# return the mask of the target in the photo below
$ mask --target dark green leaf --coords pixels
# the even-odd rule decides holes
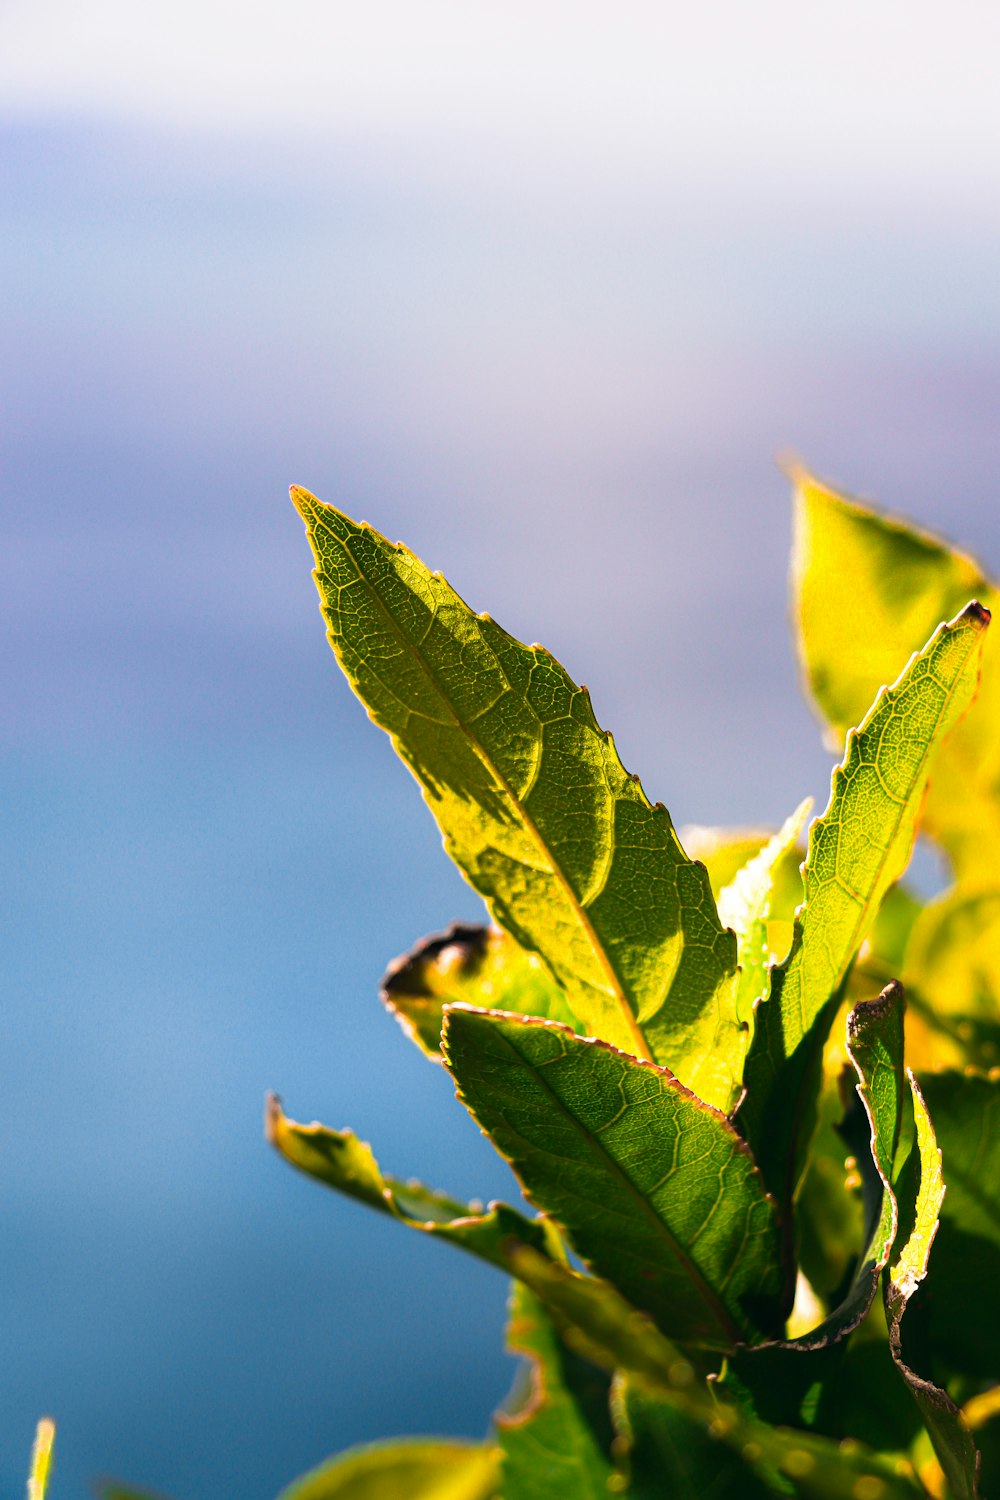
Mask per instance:
[[[972,1397],[964,1406],[962,1412],[981,1456],[980,1486],[983,1494],[990,1497],[1000,1495],[1000,1385]]]
[[[557,1333],[542,1303],[524,1285],[513,1285],[507,1347],[531,1361],[531,1379],[527,1400],[516,1412],[499,1414],[495,1420],[501,1455],[501,1487],[504,1500],[607,1500],[608,1481],[613,1473],[610,1452],[613,1435],[609,1413],[609,1380],[605,1373],[570,1350]]]
[[[943,1356],[950,1368],[984,1381],[1000,1378],[1000,1346],[996,1332],[1000,1327],[1000,1076],[951,1073],[923,1076],[921,1084],[942,1153],[946,1191],[934,1251],[926,1301],[929,1337],[935,1355]]]
[[[301,1125],[285,1116],[276,1097],[269,1096],[266,1122],[268,1138],[285,1159],[306,1174],[411,1227],[447,1241],[505,1270],[509,1263],[507,1245],[514,1240],[547,1252],[559,1253],[553,1231],[541,1220],[530,1220],[505,1204],[495,1202],[484,1212],[480,1205],[466,1205],[414,1182],[405,1183],[383,1175],[368,1144],[349,1131],[331,1130],[318,1124]]]
[[[107,1483],[102,1482],[97,1487],[98,1500],[167,1500],[160,1492],[128,1486],[123,1486],[115,1482]]]
[[[960,1412],[945,1391],[915,1370],[906,1343],[905,1313],[926,1274],[945,1190],[941,1167],[941,1155],[927,1108],[916,1082],[910,1077],[914,1128],[909,1159],[904,1161],[897,1173],[897,1193],[905,1182],[913,1196],[909,1232],[896,1247],[885,1277],[885,1304],[891,1354],[915,1401],[955,1500],[977,1500],[979,1457],[971,1434]]]
[[[579,1254],[678,1341],[726,1349],[772,1326],[779,1294],[778,1237],[774,1213],[746,1147],[727,1120],[684,1089],[670,1073],[548,1022],[457,1008],[446,1013],[444,1051],[464,1102],[517,1172],[531,1200],[562,1224]]]
[[[860,1325],[872,1306],[881,1272],[889,1260],[898,1224],[897,1205],[891,1182],[900,1133],[905,1082],[903,1070],[904,1000],[901,986],[893,982],[877,999],[857,1005],[848,1019],[848,1052],[858,1077],[857,1093],[863,1107],[867,1137],[859,1154],[865,1198],[865,1248],[846,1293],[836,1308],[814,1329],[794,1339],[739,1352],[730,1359],[727,1380],[745,1390],[757,1415],[772,1423],[791,1422],[811,1427],[819,1422],[822,1400],[839,1375],[840,1355],[830,1351]]]
[[[279,1500],[484,1500],[499,1500],[499,1454],[492,1445],[477,1445],[444,1438],[410,1438],[356,1447],[319,1466],[282,1491]]]
[[[768,1495],[791,1493],[791,1485],[765,1484],[732,1448],[724,1446],[712,1433],[710,1422],[697,1420],[677,1406],[635,1387],[626,1379],[619,1376],[611,1405],[619,1434],[618,1465],[625,1493],[634,1500],[725,1500],[761,1500]]]
[[[519,1248],[511,1255],[516,1275],[536,1293],[549,1310],[568,1344],[584,1357],[629,1377],[634,1389],[667,1403],[677,1412],[710,1431],[710,1435],[738,1455],[764,1483],[774,1486],[776,1477],[786,1486],[783,1492],[803,1496],[807,1500],[911,1500],[922,1493],[906,1464],[886,1462],[856,1444],[838,1444],[804,1433],[769,1426],[716,1399],[692,1363],[648,1319],[633,1309],[606,1281],[578,1274],[528,1248]]]
[[[746,1096],[739,1111],[739,1123],[788,1224],[813,1130],[822,1051],[849,968],[884,896],[908,862],[934,749],[972,700],[988,614],[972,604],[951,623],[940,627],[891,688],[883,688],[859,728],[850,732],[843,764],[834,771],[829,804],[823,816],[812,825],[804,873],[805,899],[788,959],[773,971],[770,996],[760,1004],[746,1071]]]
[[[856,1164],[867,1156],[867,1117],[851,1082],[855,1075],[845,1068],[840,1079],[827,1079],[819,1104],[820,1124],[813,1141],[809,1162],[796,1202],[797,1252],[798,1266],[819,1298],[828,1306],[837,1304],[850,1280],[864,1246],[864,1216],[858,1187],[863,1184]],[[863,1118],[865,1128],[859,1132],[854,1129],[855,1116]],[[844,1098],[841,1091],[850,1089],[850,1097]]]
[[[446,932],[427,939],[390,966],[382,982],[382,999],[417,1045],[435,1061],[441,1062],[440,1043],[444,1004],[463,1003],[485,1009],[498,1009],[553,1019],[576,1029],[576,1022],[563,993],[540,958],[520,947],[508,934],[496,928],[456,924]]]
[[[542,954],[582,1027],[631,1053],[664,1063],[709,1102],[728,1109],[739,1089],[747,1039],[735,1013],[735,940],[720,924],[706,871],[684,854],[665,808],[651,805],[595,719],[588,695],[543,648],[523,646],[486,616],[473,613],[445,581],[407,551],[299,489],[292,490],[317,561],[315,575],[332,645],[353,688],[421,783],[451,855],[488,903],[495,918],[523,947]]]

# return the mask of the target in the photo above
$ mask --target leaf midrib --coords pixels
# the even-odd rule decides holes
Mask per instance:
[[[569,1120],[610,1166],[613,1175],[622,1182],[656,1230],[672,1247],[679,1262],[701,1294],[703,1303],[716,1318],[721,1329],[733,1343],[742,1343],[744,1336],[700,1269],[676,1239],[665,1222],[625,1170],[591,1131],[554,1091],[536,1064],[526,1057],[501,1028],[496,1027],[496,1034],[532,1074],[559,1111]]]
[[[651,1051],[632,1011],[621,980],[597,937],[586,911],[575,894],[565,873],[554,857],[520,798],[495,764],[477,736],[455,711],[430,664],[418,647],[407,641],[397,622],[344,540],[331,530],[321,515],[314,519],[314,524],[322,527],[349,559],[358,579],[365,583],[378,608],[403,644],[404,649],[417,663],[445,706],[456,727],[464,734],[482,763],[500,785],[519,814],[533,841],[560,885],[586,934],[600,965],[610,980],[614,997],[637,1047],[637,1056],[652,1062]],[[478,631],[480,639],[495,661],[510,692],[514,691],[493,650]]]

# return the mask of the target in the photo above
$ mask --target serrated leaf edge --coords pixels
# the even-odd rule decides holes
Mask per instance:
[[[484,1018],[514,1021],[524,1026],[548,1029],[564,1034],[574,1042],[596,1047],[659,1075],[675,1091],[689,1099],[700,1109],[713,1116],[725,1129],[735,1149],[747,1159],[762,1197],[770,1204],[777,1225],[780,1221],[776,1201],[768,1191],[750,1148],[724,1112],[700,1099],[667,1068],[648,1059],[634,1057],[600,1038],[580,1036],[559,1022],[501,1010],[487,1010],[459,1002],[445,1005],[442,1038],[442,1050],[445,1062],[451,1072],[448,1050],[449,1021],[451,1013],[467,1013]],[[734,1349],[743,1345],[742,1334],[715,1290],[668,1230],[663,1220],[656,1216],[657,1225],[677,1248],[678,1258],[690,1272],[692,1282],[708,1291],[707,1303],[717,1309],[719,1324],[732,1332]],[[608,1157],[609,1169],[617,1176],[624,1179],[637,1198],[646,1206],[646,1201],[619,1164]],[[536,1200],[522,1181],[522,1191],[526,1200],[542,1214],[558,1223],[554,1215]],[[474,1118],[478,1118],[456,1079],[456,1096]],[[509,1157],[493,1142],[498,1152],[521,1179]],[[560,1232],[572,1242],[572,1235],[559,1223]],[[568,1112],[559,1100],[552,1100],[563,1113]],[[581,1255],[581,1261],[592,1270],[589,1260]]]

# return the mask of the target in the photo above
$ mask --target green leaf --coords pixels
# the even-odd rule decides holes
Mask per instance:
[[[848,1019],[848,1053],[858,1077],[856,1088],[863,1110],[866,1138],[859,1150],[865,1205],[865,1247],[843,1299],[816,1328],[791,1340],[778,1340],[733,1354],[725,1380],[746,1394],[758,1416],[771,1423],[786,1422],[827,1430],[820,1408],[835,1392],[840,1357],[829,1352],[862,1323],[873,1304],[881,1272],[888,1263],[898,1227],[897,1203],[891,1182],[900,1133],[905,1083],[903,1068],[904,1000],[902,988],[894,981],[874,1000],[856,1005]]]
[[[983,1493],[990,1497],[1000,1494],[1000,1385],[972,1397],[962,1408],[962,1414],[972,1433],[981,1458],[980,1484]]]
[[[609,1413],[609,1381],[606,1374],[571,1351],[559,1337],[542,1303],[524,1285],[513,1285],[507,1348],[531,1360],[531,1381],[527,1399],[517,1412],[499,1414],[495,1420],[501,1455],[501,1490],[505,1500],[607,1500],[609,1480],[613,1471],[610,1454],[613,1437]]]
[[[955,888],[926,906],[916,919],[906,951],[906,972],[937,1020],[955,1034],[970,1062],[987,1068],[1000,1061],[1000,887],[993,885]]]
[[[996,1335],[1000,1324],[1000,1076],[951,1073],[922,1076],[921,1084],[942,1153],[947,1190],[941,1212],[941,1224],[934,1246],[927,1314],[931,1347],[953,1369],[980,1381],[996,1381],[1000,1373],[1000,1349]]]
[[[27,1489],[27,1500],[45,1500],[53,1461],[53,1453],[55,1437],[55,1423],[49,1418],[42,1418],[37,1424],[31,1462],[31,1468]]]
[[[722,890],[734,880],[739,870],[760,852],[773,836],[774,829],[742,827],[723,827],[695,824],[684,824],[679,831],[682,844],[690,856],[704,865],[708,873],[712,890],[717,900]]]
[[[351,1132],[331,1130],[319,1124],[301,1125],[285,1116],[275,1095],[268,1098],[266,1125],[268,1138],[282,1156],[296,1168],[332,1188],[433,1237],[441,1238],[507,1271],[509,1264],[508,1243],[515,1241],[531,1245],[546,1253],[560,1253],[556,1237],[543,1220],[531,1220],[503,1203],[494,1203],[484,1212],[480,1205],[464,1204],[412,1181],[404,1183],[382,1174],[369,1145]]]
[[[886,1462],[856,1444],[837,1444],[805,1433],[767,1426],[713,1396],[691,1362],[648,1319],[629,1305],[609,1283],[594,1277],[583,1276],[526,1248],[517,1248],[511,1257],[515,1273],[545,1304],[570,1347],[611,1372],[625,1373],[634,1389],[670,1405],[673,1410],[710,1431],[712,1437],[737,1454],[765,1484],[781,1483],[780,1492],[800,1495],[809,1500],[912,1500],[923,1493],[906,1465]]]
[[[522,949],[508,934],[496,928],[456,924],[447,931],[427,939],[390,966],[382,982],[382,999],[417,1045],[434,1061],[441,1062],[440,1043],[444,1005],[461,1002],[482,1009],[498,1009],[556,1020],[576,1030],[576,1022],[564,995],[539,957]]]
[[[491,1445],[479,1445],[441,1438],[414,1438],[358,1446],[319,1466],[282,1491],[277,1500],[403,1500],[499,1500],[499,1452]]]
[[[745,1075],[746,1093],[737,1119],[789,1226],[794,1193],[801,1178],[814,1125],[822,1052],[849,969],[883,898],[908,863],[934,749],[970,703],[976,684],[979,658],[988,615],[974,603],[952,622],[940,627],[891,688],[883,688],[859,727],[849,733],[843,764],[834,770],[828,807],[810,830],[808,859],[803,869],[805,896],[788,959],[773,971],[769,997],[760,1003]]]
[[[122,1486],[114,1482],[109,1484],[103,1483],[99,1484],[96,1491],[100,1500],[167,1500],[161,1493],[129,1486]]]
[[[812,798],[806,798],[774,836],[737,871],[732,881],[719,893],[718,904],[720,920],[736,934],[740,975],[737,991],[736,1006],[739,1020],[750,1028],[753,1024],[755,1003],[767,992],[771,952],[768,936],[768,920],[771,916],[777,876],[782,865],[796,848],[812,806]]]
[[[922,903],[903,883],[897,883],[884,896],[870,930],[867,944],[870,960],[879,965],[882,984],[891,978],[903,977],[905,982],[904,966],[909,943],[916,923],[923,909]]]
[[[579,1254],[677,1341],[724,1349],[773,1329],[779,1294],[779,1239],[773,1208],[746,1147],[726,1118],[694,1097],[670,1073],[550,1023],[515,1016],[458,1009],[446,1012],[444,1052],[464,1103],[513,1166],[531,1200],[562,1225]]]
[[[524,947],[543,956],[582,1028],[633,1054],[663,1062],[706,1101],[728,1109],[739,1088],[747,1038],[735,1014],[735,941],[719,922],[706,871],[684,853],[665,807],[650,805],[637,780],[624,770],[610,736],[597,725],[588,695],[545,650],[520,644],[486,615],[475,615],[446,582],[407,551],[299,489],[292,490],[317,561],[315,574],[331,643],[350,683],[422,785],[451,855],[505,929]]]
[[[857,1159],[865,1160],[867,1135],[859,1142],[854,1141],[856,1116],[861,1115],[866,1125],[868,1120],[857,1094],[845,1100],[841,1089],[850,1082],[847,1068],[840,1079],[826,1078],[818,1106],[820,1122],[812,1143],[808,1165],[796,1201],[797,1265],[820,1300],[832,1306],[848,1282],[864,1246],[864,1215],[857,1187],[863,1185],[857,1171]]]
[[[799,470],[795,473],[795,536],[792,573],[803,672],[822,715],[840,741],[884,682],[892,681],[905,659],[925,641],[940,620],[950,618],[972,597],[992,608],[998,592],[975,561],[936,537],[856,503]],[[995,868],[1000,852],[1000,644],[990,641],[983,654],[980,705],[975,718],[956,728],[938,762],[925,810],[925,827],[947,850],[960,874]]]
[[[790,1487],[783,1485],[779,1489],[763,1482],[732,1449],[723,1448],[707,1421],[697,1421],[673,1404],[641,1390],[620,1376],[615,1385],[612,1407],[619,1436],[617,1451],[620,1481],[631,1500],[661,1500],[668,1494],[671,1500],[758,1500],[776,1493],[788,1494]]]
[[[894,1361],[913,1396],[955,1500],[977,1500],[979,1458],[972,1435],[961,1414],[944,1390],[914,1370],[904,1347],[904,1313],[926,1274],[945,1190],[941,1167],[941,1155],[927,1108],[916,1081],[910,1076],[915,1131],[910,1163],[905,1163],[896,1180],[917,1181],[910,1231],[895,1252],[885,1277],[885,1302],[890,1348]]]

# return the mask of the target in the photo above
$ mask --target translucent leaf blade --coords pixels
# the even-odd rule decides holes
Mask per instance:
[[[51,1418],[42,1418],[37,1425],[27,1489],[27,1500],[45,1500],[53,1464],[53,1455],[55,1439],[55,1425]]]
[[[499,1455],[495,1447],[439,1438],[410,1438],[356,1447],[319,1466],[282,1491],[277,1500],[399,1500],[405,1496],[409,1500],[498,1500]]]
[[[706,1100],[727,1108],[738,1090],[746,1039],[734,1013],[735,943],[718,918],[706,871],[685,855],[664,807],[650,805],[636,779],[623,769],[610,737],[597,723],[587,694],[545,650],[518,643],[487,616],[474,614],[445,582],[410,553],[297,488],[292,497],[304,519],[317,564],[315,575],[331,644],[352,686],[421,783],[451,856],[487,902],[496,920],[524,947],[542,955],[584,1029],[637,1056],[660,1060]]]
[[[801,1175],[814,1120],[820,1058],[845,978],[883,898],[907,866],[935,749],[972,702],[988,614],[973,602],[952,622],[941,626],[891,687],[882,689],[859,727],[849,733],[844,761],[833,773],[830,801],[822,817],[812,824],[803,875],[805,896],[789,957],[773,971],[769,996],[760,1005],[745,1074],[746,1092],[738,1118],[767,1182],[788,1221],[794,1191]]]
[[[728,1349],[773,1327],[780,1295],[779,1237],[773,1208],[746,1147],[724,1116],[703,1104],[666,1071],[551,1024],[508,1015],[452,1009],[446,1015],[444,1050],[462,1099],[499,1150],[509,1158],[530,1199],[563,1226],[579,1254],[678,1341]]]
[[[940,620],[952,618],[969,598],[977,598],[992,609],[998,592],[976,561],[935,536],[851,500],[801,470],[795,473],[795,534],[792,575],[800,654],[805,677],[820,712],[840,742],[883,683],[893,680],[910,653],[920,647]],[[946,847],[960,874],[973,874],[996,863],[1000,850],[1000,642],[988,641],[983,656],[980,702],[975,719],[957,727],[940,757],[927,800],[926,829]]]
[[[286,1117],[274,1095],[268,1100],[267,1129],[268,1139],[288,1162],[307,1175],[404,1224],[455,1245],[506,1271],[509,1267],[509,1243],[526,1243],[545,1253],[558,1250],[549,1227],[542,1221],[529,1219],[507,1205],[494,1202],[485,1212],[480,1205],[464,1204],[414,1182],[403,1183],[383,1174],[370,1147],[352,1132],[332,1130],[319,1124],[302,1125]]]
[[[955,1500],[979,1500],[978,1478],[980,1459],[971,1433],[958,1408],[943,1389],[915,1369],[906,1350],[906,1311],[927,1273],[945,1191],[941,1158],[929,1112],[916,1081],[910,1076],[911,1096],[915,1127],[912,1155],[914,1159],[897,1173],[897,1193],[900,1179],[916,1185],[908,1233],[897,1246],[885,1277],[885,1305],[890,1348],[894,1361],[917,1406]]]
[[[738,871],[720,893],[718,903],[720,920],[735,933],[740,974],[737,989],[736,1007],[739,1020],[749,1028],[753,1025],[755,1003],[766,993],[771,959],[768,928],[780,867],[797,845],[812,807],[812,798],[806,798],[793,813],[779,831],[751,858]]]

